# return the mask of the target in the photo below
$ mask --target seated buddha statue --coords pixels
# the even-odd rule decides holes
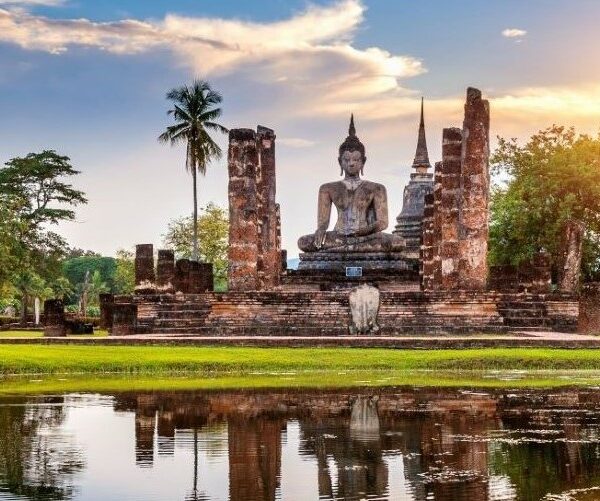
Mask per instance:
[[[305,252],[365,253],[400,252],[404,247],[404,241],[401,237],[383,232],[388,225],[387,193],[383,185],[360,178],[366,161],[365,148],[356,135],[353,116],[350,121],[349,135],[340,146],[338,160],[344,179],[322,185],[319,190],[317,230],[313,233],[299,238],[298,247]],[[337,208],[337,220],[333,230],[328,232],[332,204]]]

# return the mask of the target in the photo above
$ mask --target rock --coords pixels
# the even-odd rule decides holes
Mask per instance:
[[[364,284],[350,291],[349,300],[352,322],[349,328],[350,334],[371,334],[379,331],[379,327],[376,322],[380,304],[380,293],[378,288]]]

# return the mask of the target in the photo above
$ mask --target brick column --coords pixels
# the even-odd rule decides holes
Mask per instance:
[[[279,284],[281,264],[280,248],[278,241],[279,208],[276,202],[275,134],[273,130],[262,126],[258,126],[256,136],[259,165],[257,180],[259,195],[258,226],[259,232],[259,246],[258,271],[259,289],[271,288]]]
[[[432,219],[432,278],[431,289],[438,288],[442,281],[441,260],[441,249],[442,221],[443,221],[441,209],[442,201],[442,162],[436,162],[434,170],[434,183],[433,196]]]
[[[115,303],[113,306],[113,315],[111,335],[115,336],[119,336],[135,334],[135,332],[137,325],[137,305],[130,303]]]
[[[181,259],[176,261],[175,268],[174,286],[176,292],[188,293],[190,290],[190,281],[189,277],[190,271],[190,260],[186,259]]]
[[[162,249],[158,251],[157,272],[157,285],[165,287],[169,285],[174,286],[175,282],[175,266],[174,251],[172,250]]]
[[[564,229],[560,255],[559,258],[559,289],[564,292],[578,292],[580,279],[582,252],[582,247],[585,227],[582,222],[574,220],[568,220]]]
[[[100,311],[100,322],[99,326],[103,329],[110,329],[112,326],[112,320],[114,300],[114,295],[109,293],[103,293],[99,295]]]
[[[440,226],[440,268],[441,282],[435,284],[437,288],[445,290],[455,289],[459,288],[459,244],[458,235],[461,165],[462,131],[457,128],[443,128],[442,159],[440,177],[441,186],[438,206],[440,215],[438,222]]]
[[[259,256],[256,171],[258,167],[258,155],[255,131],[248,129],[231,129],[229,135],[228,165],[229,177],[228,193],[229,197],[229,214],[228,285],[230,291],[258,290],[258,274],[257,265]]]
[[[421,284],[423,290],[432,290],[434,283],[434,253],[433,249],[434,241],[434,194],[426,194],[424,202],[424,211],[422,221],[422,241],[420,251],[420,266]]]
[[[62,337],[66,336],[65,316],[63,300],[58,299],[44,300],[44,336],[58,336]]]
[[[144,282],[155,283],[154,261],[153,250],[153,244],[140,244],[136,245],[135,268],[135,285],[137,286]]]
[[[468,87],[465,108],[465,116],[463,124],[463,139],[461,157],[460,209],[459,224],[459,247],[460,251],[459,274],[459,284],[461,289],[482,290],[487,286],[488,269],[487,262],[488,238],[489,165],[489,130],[490,118],[488,101],[483,99],[479,90]]]

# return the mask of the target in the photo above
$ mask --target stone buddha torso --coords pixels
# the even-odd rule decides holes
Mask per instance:
[[[318,224],[315,233],[301,237],[298,242],[299,248],[305,252],[378,253],[383,252],[399,252],[404,248],[402,237],[384,233],[388,225],[387,194],[383,185],[359,178],[366,160],[363,146],[355,135],[354,125],[352,119],[348,137],[340,147],[339,163],[344,175],[344,180],[324,184],[319,188],[318,207]],[[332,204],[337,210],[337,221],[332,231],[327,231],[330,221]]]

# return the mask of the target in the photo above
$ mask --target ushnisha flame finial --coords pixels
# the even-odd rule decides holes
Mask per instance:
[[[356,131],[354,123],[354,119],[353,112],[351,115],[349,127],[349,136],[351,137],[355,137],[356,135]]]

